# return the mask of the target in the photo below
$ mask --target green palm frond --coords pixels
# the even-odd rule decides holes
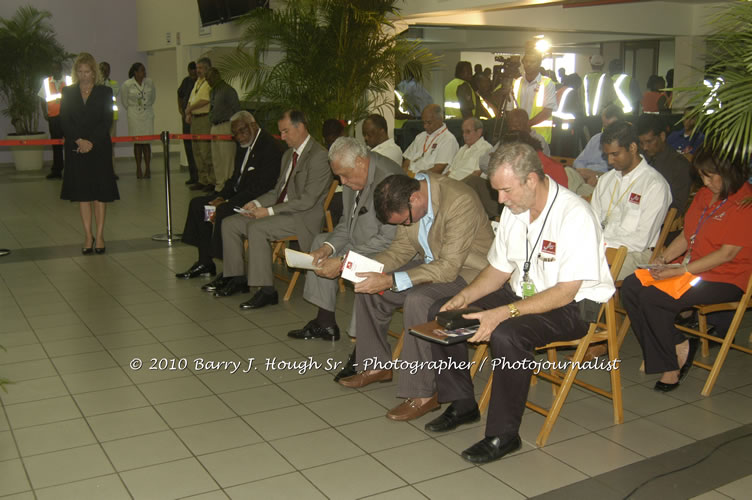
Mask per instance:
[[[393,21],[398,14],[395,0],[299,0],[288,2],[283,9],[253,11],[240,20],[244,35],[237,52],[225,58],[220,64],[220,70],[229,78],[238,78],[247,92],[246,98],[256,98],[268,109],[299,108],[308,114],[312,134],[320,138],[320,126],[326,118],[334,118],[356,121],[394,102],[389,90],[405,76],[421,80],[427,68],[437,65],[437,59],[418,43],[404,40],[395,35]],[[277,50],[282,54],[282,60],[272,65],[264,59]]]
[[[693,112],[697,119],[697,129],[705,132],[705,142],[725,157],[738,157],[745,163],[752,161],[752,1],[738,0],[716,15],[710,22],[715,31],[707,38],[708,55],[713,62],[705,68],[705,75],[711,83],[720,78],[723,82],[716,91],[704,85],[675,89],[688,92],[693,95],[689,103],[696,106]]]

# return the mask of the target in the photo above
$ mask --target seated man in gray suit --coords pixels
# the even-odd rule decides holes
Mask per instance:
[[[296,236],[303,251],[309,250],[313,239],[322,225],[324,217],[323,203],[332,181],[326,150],[309,135],[304,114],[300,111],[288,110],[277,123],[281,136],[290,148],[284,154],[281,161],[280,175],[274,188],[242,206],[247,212],[223,220],[222,231],[224,268],[223,273],[226,278],[232,278],[213,295],[220,297],[248,291],[250,286],[260,287],[257,293],[249,300],[239,305],[243,309],[254,309],[278,302],[278,295],[273,286],[272,259],[270,242],[289,236]],[[248,277],[244,276],[243,241],[246,237],[248,242]]]
[[[301,329],[290,331],[287,336],[299,339],[321,338],[327,340],[339,340],[340,334],[335,318],[335,306],[337,287],[337,278],[341,271],[341,258],[350,250],[366,256],[370,256],[383,250],[389,245],[394,237],[396,226],[382,223],[377,219],[373,204],[373,192],[376,185],[390,175],[403,173],[400,166],[380,154],[369,152],[363,143],[353,138],[340,137],[331,146],[328,154],[333,173],[339,177],[343,185],[343,215],[332,233],[320,233],[314,240],[311,254],[319,269],[307,273],[303,297],[318,307],[318,315]]]

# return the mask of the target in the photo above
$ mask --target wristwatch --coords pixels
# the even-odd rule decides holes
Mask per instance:
[[[390,289],[390,291],[395,292],[399,292],[396,282],[395,276],[393,272],[392,275],[392,285]]]
[[[511,303],[507,305],[507,306],[510,312],[510,317],[513,318],[518,317],[520,316],[520,312],[516,306],[512,303]]]

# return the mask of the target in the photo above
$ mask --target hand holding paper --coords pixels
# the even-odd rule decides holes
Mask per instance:
[[[289,267],[311,270],[319,269],[314,264],[312,255],[287,248],[285,250],[285,256],[286,262]]]

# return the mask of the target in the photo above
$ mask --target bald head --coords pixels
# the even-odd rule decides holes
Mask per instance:
[[[436,104],[432,104],[425,107],[422,113],[421,117],[425,131],[430,135],[437,130],[443,125],[443,120],[441,107]]]

